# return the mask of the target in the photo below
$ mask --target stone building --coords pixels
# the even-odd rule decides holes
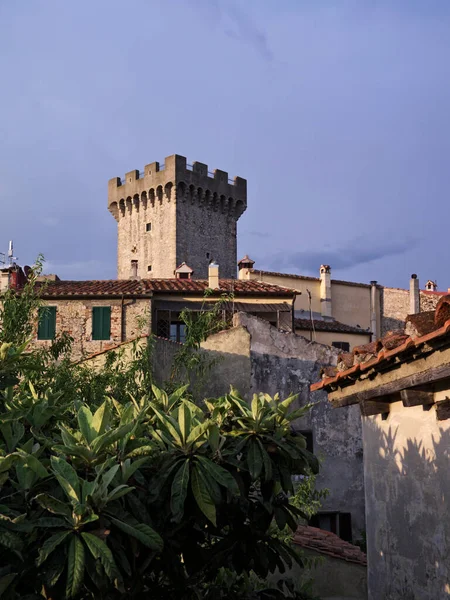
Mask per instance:
[[[244,311],[258,316],[285,330],[292,330],[292,308],[294,296],[292,290],[254,281],[242,281],[218,278],[218,266],[209,265],[209,278],[205,280],[176,278],[172,279],[139,279],[92,281],[62,281],[58,279],[46,281],[41,293],[44,305],[42,309],[34,343],[38,347],[49,345],[55,337],[65,332],[73,338],[73,356],[77,358],[111,348],[117,344],[144,334],[152,333],[175,341],[184,342],[185,326],[180,317],[180,312],[187,307],[193,310],[201,310],[220,300],[224,318],[230,318],[236,311]]]
[[[108,182],[108,208],[118,223],[118,279],[137,277],[142,279],[153,278],[173,278],[177,267],[183,262],[190,266],[194,278],[207,278],[208,264],[213,260],[219,263],[224,278],[236,278],[236,258],[237,222],[247,206],[247,181],[239,177],[230,180],[227,173],[217,169],[210,173],[207,165],[199,162],[188,165],[185,157],[173,155],[166,158],[163,166],[156,162],[146,165],[143,172],[136,170],[127,173],[124,179],[114,178]]]
[[[441,298],[435,310],[409,316],[404,334],[389,335],[370,344],[364,352],[341,356],[338,360],[337,371],[311,387],[312,391],[327,391],[330,404],[343,412],[359,405],[361,411],[364,449],[364,475],[366,507],[369,600],[376,600],[439,600],[450,597],[450,521],[448,513],[450,490],[450,295]]]
[[[344,350],[352,349],[384,334],[389,331],[403,329],[407,315],[434,309],[441,297],[447,293],[438,291],[435,282],[428,281],[424,290],[419,289],[419,280],[415,274],[410,277],[410,290],[385,287],[372,280],[369,284],[331,279],[330,265],[321,265],[319,277],[274,272],[257,269],[253,260],[246,256],[239,261],[239,279],[265,282],[293,289],[296,293],[295,304],[296,332],[319,342],[334,345]]]

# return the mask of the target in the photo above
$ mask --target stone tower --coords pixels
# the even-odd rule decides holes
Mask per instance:
[[[224,278],[236,277],[237,249],[237,221],[247,207],[247,181],[239,177],[230,180],[227,173],[216,169],[213,173],[208,171],[208,166],[198,162],[188,165],[185,157],[173,155],[166,158],[162,166],[157,161],[146,166],[143,172],[135,170],[126,174],[125,179],[113,178],[108,183],[108,207],[118,224],[118,278],[173,278],[176,267],[184,262],[194,270],[193,278],[207,278],[209,261],[214,260],[220,265],[220,276]]]

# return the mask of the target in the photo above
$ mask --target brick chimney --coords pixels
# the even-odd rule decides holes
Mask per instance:
[[[211,289],[218,289],[219,287],[219,265],[213,261],[209,264],[208,273],[208,287]]]
[[[321,313],[323,317],[332,317],[332,310],[331,287],[331,267],[328,265],[321,265],[320,270],[320,291]]]
[[[415,314],[420,313],[420,295],[419,280],[416,274],[412,274],[410,280],[409,305],[409,314]]]

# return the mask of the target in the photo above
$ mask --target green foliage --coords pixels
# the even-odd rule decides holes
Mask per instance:
[[[25,353],[25,348],[9,344],[0,345],[0,595],[7,600],[47,598],[106,599],[145,598],[195,600],[218,598],[306,598],[287,581],[272,589],[266,582],[269,573],[282,572],[300,560],[289,544],[275,535],[273,529],[295,528],[305,509],[292,503],[292,474],[317,472],[318,462],[306,449],[305,439],[292,435],[291,423],[309,408],[291,411],[294,395],[284,400],[256,394],[249,405],[233,388],[225,397],[207,400],[202,408],[193,403],[185,386],[168,393],[151,384],[150,347],[136,350],[131,364],[114,355],[99,372],[70,362],[70,340],[59,338],[45,351]]]
[[[41,301],[38,293],[36,293],[36,285],[37,277],[41,274],[43,265],[43,257],[40,255],[37,259],[29,274],[27,281],[19,294],[14,289],[10,288],[0,296],[0,343],[10,343],[16,346],[20,346],[29,340],[35,327],[31,314],[36,313],[41,304]]]
[[[183,309],[180,314],[180,320],[186,325],[186,337],[185,341],[175,357],[171,378],[173,382],[187,382],[192,386],[199,388],[204,378],[213,366],[217,359],[210,357],[199,351],[202,342],[209,336],[226,328],[230,325],[224,317],[226,304],[233,300],[233,294],[223,294],[214,302],[208,302],[208,298],[214,290],[207,289],[205,295],[201,310],[195,311],[188,308]]]

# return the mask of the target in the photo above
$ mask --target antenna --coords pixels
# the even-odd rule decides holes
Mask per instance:
[[[9,266],[12,266],[15,260],[16,262],[17,258],[17,257],[14,256],[13,245],[13,241],[11,240],[10,239],[8,253],[8,258]]]

